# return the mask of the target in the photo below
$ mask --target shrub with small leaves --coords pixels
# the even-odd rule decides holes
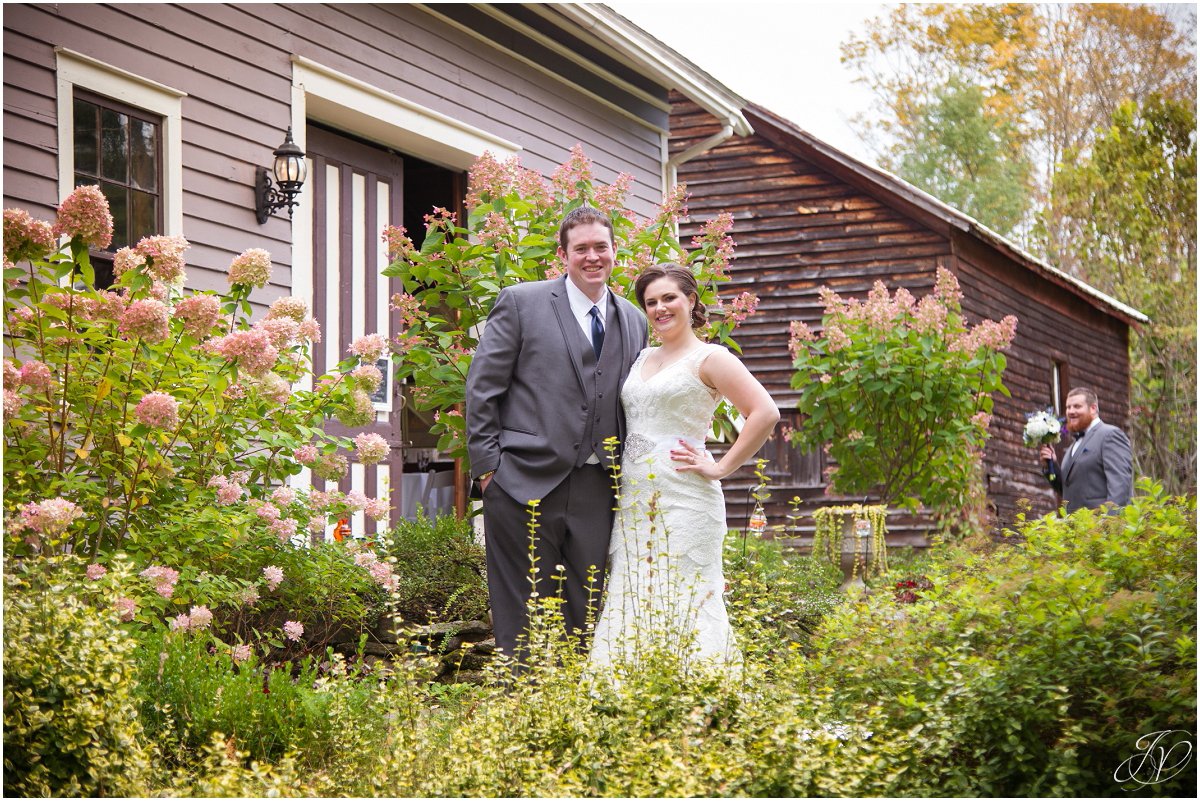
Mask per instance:
[[[140,723],[135,694],[134,639],[120,626],[116,610],[98,608],[86,598],[94,593],[93,588],[73,586],[71,574],[86,581],[82,566],[69,559],[34,563],[28,573],[19,566],[4,575],[4,796],[141,796],[151,767],[151,754]]]

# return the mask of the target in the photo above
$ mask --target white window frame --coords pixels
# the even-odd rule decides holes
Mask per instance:
[[[59,198],[65,198],[74,188],[74,91],[76,87],[117,100],[162,118],[162,184],[160,197],[163,207],[163,235],[183,235],[182,102],[185,93],[66,48],[56,47],[58,144],[58,174]]]

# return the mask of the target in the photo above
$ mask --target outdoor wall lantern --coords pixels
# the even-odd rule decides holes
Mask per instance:
[[[289,127],[282,145],[274,151],[275,160],[273,165],[274,183],[267,168],[259,168],[257,173],[256,188],[256,210],[258,223],[264,224],[272,212],[286,207],[290,218],[307,174],[307,167],[304,153],[293,140],[291,127]]]

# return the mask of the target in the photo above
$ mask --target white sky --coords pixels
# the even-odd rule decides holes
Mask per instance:
[[[861,32],[863,21],[886,13],[885,3],[776,2],[741,0],[737,2],[681,2],[669,0],[607,0],[605,4],[678,52],[734,92],[782,117],[846,153],[869,162],[874,161],[868,149],[847,124],[852,115],[868,110],[872,97],[864,86],[852,83],[854,74],[840,62],[840,46],[853,33]]]

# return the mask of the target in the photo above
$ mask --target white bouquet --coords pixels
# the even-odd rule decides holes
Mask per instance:
[[[1023,434],[1025,446],[1034,447],[1039,447],[1046,444],[1053,444],[1059,442],[1062,428],[1060,420],[1054,416],[1051,409],[1035,411],[1026,415],[1027,419]]]

